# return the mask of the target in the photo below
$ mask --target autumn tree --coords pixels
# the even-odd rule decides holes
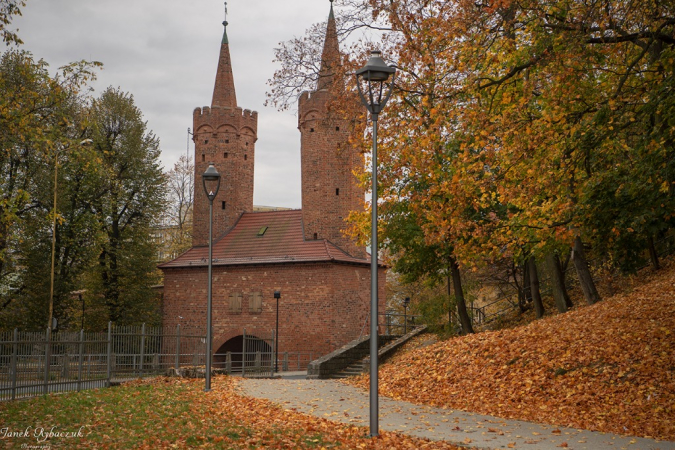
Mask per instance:
[[[92,229],[86,204],[81,201],[87,190],[78,184],[89,174],[77,168],[96,167],[82,142],[84,133],[83,109],[86,103],[82,88],[94,75],[93,69],[100,64],[80,62],[61,67],[55,78],[49,75],[45,61],[35,61],[29,53],[11,49],[3,54],[0,69],[0,136],[3,152],[0,156],[0,323],[25,327],[46,327],[50,288],[50,258],[52,237],[55,243],[55,269],[54,308],[61,313],[67,305],[67,294],[73,288],[87,258]],[[54,193],[59,202],[54,209]]]
[[[167,191],[168,196],[166,214],[162,226],[166,232],[170,251],[168,257],[173,258],[191,248],[192,238],[192,223],[194,188],[194,163],[189,155],[181,155],[179,159],[174,165],[173,169],[167,173],[168,184]]]
[[[141,112],[134,103],[133,96],[118,89],[108,88],[91,105],[89,115],[90,126],[87,135],[91,139],[101,165],[97,196],[92,199],[92,207],[103,237],[98,249],[97,262],[94,267],[90,295],[102,295],[109,313],[109,319],[116,323],[150,322],[157,311],[152,285],[159,279],[156,267],[157,243],[153,238],[152,229],[159,222],[165,203],[165,179],[159,164],[159,141],[152,132],[148,131]]]
[[[17,16],[21,16],[21,8],[25,6],[26,4],[25,0],[2,0],[0,3],[0,36],[2,37],[2,41],[7,45],[14,44],[21,44],[22,42],[15,31],[8,29],[11,24],[12,19]]]

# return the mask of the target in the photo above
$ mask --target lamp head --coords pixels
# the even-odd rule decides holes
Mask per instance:
[[[209,166],[206,171],[202,175],[204,189],[209,201],[213,201],[219,191],[221,176],[216,169],[213,162],[209,162]]]
[[[275,299],[279,299],[281,298],[281,294],[280,291],[275,291],[274,293],[274,297]]]
[[[376,50],[371,52],[371,56],[365,66],[355,72],[357,80],[357,86],[361,100],[373,117],[373,120],[377,120],[377,117],[387,102],[393,90],[396,69],[392,66],[387,66],[381,56],[381,52]],[[392,78],[387,88],[386,84],[391,76]],[[364,90],[362,84],[366,86]]]
[[[395,68],[387,65],[381,57],[381,52],[377,50],[372,50],[370,58],[364,67],[356,71],[356,76],[362,78],[366,81],[383,82],[388,80],[389,76],[395,73]]]

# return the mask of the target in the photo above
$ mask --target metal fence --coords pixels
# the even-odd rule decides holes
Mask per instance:
[[[123,380],[163,373],[169,368],[205,364],[205,335],[193,332],[187,332],[179,327],[171,330],[146,326],[118,327],[109,324],[107,332],[61,332],[53,333],[48,329],[44,332],[0,332],[0,400],[28,397],[50,393],[104,387]]]

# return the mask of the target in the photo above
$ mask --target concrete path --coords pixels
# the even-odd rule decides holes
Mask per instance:
[[[629,437],[504,419],[454,410],[415,405],[404,401],[396,401],[380,396],[380,429],[436,440],[442,440],[482,449],[495,449],[510,448],[536,450],[556,450],[563,448],[574,450],[675,450],[675,442]],[[360,426],[369,426],[369,397],[367,392],[332,380],[263,379],[244,379],[240,384],[242,393],[249,396],[268,399],[286,408],[320,417]]]

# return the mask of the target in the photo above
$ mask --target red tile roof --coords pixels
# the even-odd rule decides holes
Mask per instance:
[[[244,213],[232,229],[213,244],[213,265],[237,265],[308,262],[340,262],[360,264],[370,264],[370,260],[357,258],[351,256],[327,240],[304,240],[302,217],[302,210],[277,211]],[[161,268],[200,266],[206,266],[208,262],[208,245],[192,248],[175,259],[159,266]],[[259,235],[263,227],[268,227],[263,234]]]

